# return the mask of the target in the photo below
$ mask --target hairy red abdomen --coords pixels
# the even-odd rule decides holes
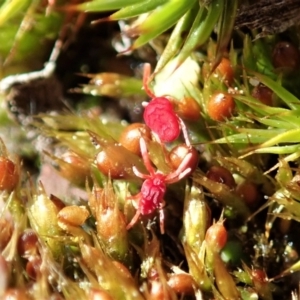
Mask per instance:
[[[174,111],[173,107],[171,103],[167,98],[163,97],[157,97],[152,100],[145,108],[144,113],[144,119],[147,126],[155,133],[156,133],[163,142],[170,142],[174,140],[179,136],[181,128],[179,122],[178,117]]]
[[[160,207],[163,202],[163,198],[166,191],[165,176],[162,174],[155,174],[155,176],[154,177],[150,179],[146,179],[142,185],[140,194],[141,198],[139,202],[139,208],[142,215],[146,215],[150,214]]]

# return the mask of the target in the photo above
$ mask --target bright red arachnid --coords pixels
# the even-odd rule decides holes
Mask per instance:
[[[143,87],[146,92],[152,99],[149,103],[145,104],[145,108],[143,116],[146,124],[158,137],[162,142],[171,142],[175,140],[179,135],[181,130],[182,130],[186,144],[190,147],[190,143],[186,127],[184,123],[175,112],[172,104],[165,96],[157,97],[155,96],[148,86],[149,77],[151,72],[150,64],[146,63],[144,66],[143,83]]]
[[[163,198],[165,194],[166,190],[166,184],[174,183],[180,180],[190,173],[191,169],[189,165],[192,155],[191,153],[187,154],[177,169],[173,172],[167,175],[163,174],[159,171],[155,171],[151,163],[148,153],[145,140],[141,137],[140,144],[141,152],[145,166],[150,174],[143,174],[135,167],[133,167],[133,171],[135,175],[145,180],[142,185],[141,192],[131,198],[137,201],[137,210],[135,215],[131,221],[127,226],[127,230],[128,229],[132,228],[137,221],[140,215],[148,215],[152,213],[157,209],[159,210],[160,224],[161,233],[164,233],[164,217],[163,208],[164,202]]]

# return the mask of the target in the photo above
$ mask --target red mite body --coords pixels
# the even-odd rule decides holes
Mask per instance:
[[[143,115],[146,125],[156,134],[160,141],[165,142],[171,142],[178,138],[181,130],[182,130],[184,137],[186,145],[190,147],[190,143],[186,126],[174,110],[173,106],[169,99],[163,96],[157,98],[154,93],[149,89],[148,84],[149,79],[151,71],[150,64],[144,64],[143,86],[148,96],[153,99],[145,105],[144,115]]]
[[[169,142],[173,141],[179,137],[180,131],[180,124],[178,116],[174,113],[173,107],[171,103],[167,98],[163,97],[157,97],[152,100],[145,108],[143,117],[146,124],[149,128],[151,128],[154,133],[156,133],[162,142]]]
[[[157,173],[152,177],[154,178],[146,179],[144,182],[142,186],[140,194],[139,209],[141,214],[144,215],[148,215],[152,213],[158,208],[162,207],[163,205],[163,198],[165,194],[166,190],[165,179],[166,176],[162,174],[158,173]]]
[[[187,154],[177,169],[171,173],[166,175],[160,172],[155,170],[152,165],[149,157],[147,148],[145,140],[142,138],[140,138],[140,145],[142,157],[149,174],[143,174],[135,167],[133,167],[133,171],[135,175],[145,180],[144,181],[141,188],[141,192],[131,198],[137,201],[137,209],[135,215],[127,226],[127,230],[128,229],[132,228],[138,220],[140,215],[148,215],[152,213],[159,209],[160,221],[160,225],[161,233],[164,233],[164,219],[163,206],[164,202],[163,198],[165,194],[166,190],[166,184],[174,183],[180,180],[192,171],[189,165],[193,155],[190,153]]]
[[[128,229],[132,228],[138,220],[140,215],[149,215],[158,210],[159,212],[161,233],[164,233],[164,214],[163,210],[164,200],[163,200],[166,190],[166,185],[174,183],[180,180],[192,171],[191,167],[194,163],[195,155],[193,151],[187,151],[187,154],[178,166],[176,170],[166,175],[154,169],[151,163],[148,152],[145,140],[141,136],[140,141],[140,150],[145,166],[150,174],[143,174],[134,166],[133,171],[137,177],[144,179],[140,192],[131,198],[136,201],[136,213],[126,228]],[[192,149],[189,139],[187,129],[184,123],[176,113],[171,102],[165,97],[156,97],[148,86],[151,69],[149,64],[145,64],[144,68],[143,85],[146,92],[152,99],[149,103],[145,104],[144,116],[144,120],[146,124],[156,136],[159,141],[166,142],[171,142],[177,139],[182,129],[185,142],[187,148]]]

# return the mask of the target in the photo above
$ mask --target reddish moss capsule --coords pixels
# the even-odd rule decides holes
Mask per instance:
[[[111,297],[106,291],[94,288],[93,287],[90,291],[89,295],[89,299],[92,300],[112,300],[115,299]]]
[[[252,91],[252,96],[257,99],[264,104],[269,106],[273,106],[273,95],[274,95],[273,91],[269,88],[261,84],[258,84]]]
[[[191,153],[192,157],[187,167],[191,168],[191,173],[197,168],[199,159],[199,155],[197,150],[193,147],[189,147],[185,144],[181,144],[176,146],[170,151],[169,155],[169,159],[172,166],[174,170],[178,169],[179,166],[187,154]]]
[[[221,62],[219,64],[216,69],[214,73],[215,73],[220,76],[222,80],[224,80],[225,83],[230,86],[232,84],[234,77],[234,73],[233,68],[229,59],[225,58],[222,58]]]
[[[230,171],[227,169],[221,166],[213,166],[207,171],[206,175],[208,179],[227,185],[229,188],[233,189],[236,185],[235,181]]]
[[[190,274],[186,273],[181,273],[179,274],[172,274],[170,275],[168,280],[167,283],[174,292],[178,294],[190,295],[194,295],[194,288],[196,285],[196,284],[193,278]]]
[[[174,298],[175,294],[169,287],[157,280],[158,281],[152,281],[150,285],[149,283],[149,294],[148,299],[163,300],[168,299],[172,299],[171,297],[172,293]]]
[[[236,188],[236,192],[244,201],[248,206],[251,206],[256,205],[259,199],[259,194],[257,186],[253,183],[248,181],[244,181],[243,183],[239,184]]]
[[[124,147],[118,144],[114,144],[109,146],[102,150],[97,154],[96,161],[97,167],[104,175],[109,176],[113,179],[118,179],[127,178],[129,174],[133,174],[132,169],[132,165],[128,164],[125,157],[124,152]]]
[[[86,181],[86,180],[90,175],[90,165],[87,159],[85,159],[81,157],[75,153],[70,151],[64,153],[62,157],[63,162],[60,163],[60,174],[74,184],[80,185],[84,185]]]
[[[144,124],[140,123],[133,123],[125,128],[121,134],[119,141],[121,145],[130,151],[138,155],[140,155],[141,154],[140,149],[140,138],[142,137],[146,139],[151,139],[151,131],[149,127]]]
[[[215,121],[223,121],[231,117],[235,108],[235,104],[234,100],[231,95],[222,93],[220,92],[215,92],[210,98],[207,104],[207,110],[209,117]]]
[[[269,281],[267,275],[264,270],[260,269],[255,269],[251,270],[251,274],[250,274],[252,279],[254,280],[252,281],[256,281],[260,283],[267,283]]]
[[[90,131],[88,131],[92,139],[93,144],[100,148],[100,152],[96,155],[95,159],[95,163],[98,169],[103,175],[108,176],[112,179],[135,179],[136,177],[133,171],[133,165],[141,169],[144,169],[144,165],[143,165],[141,160],[138,156],[127,149],[122,145],[114,141],[104,139],[100,137],[96,134]]]
[[[11,161],[11,160],[4,156],[0,157],[0,190],[6,190],[10,191],[14,189],[16,186],[18,182],[19,178],[19,173],[15,163]]]
[[[33,230],[29,229],[27,230],[26,230],[19,236],[18,240],[17,249],[20,256],[27,257],[33,256],[37,255],[38,251],[38,238],[36,234]]]
[[[39,256],[35,256],[28,261],[26,265],[26,272],[28,275],[32,280],[36,280],[39,275],[41,274],[41,270],[40,270],[42,262],[41,258]]]
[[[294,71],[298,69],[300,64],[300,53],[298,48],[297,48],[292,44],[288,42],[283,41],[276,44],[273,50],[272,57],[272,62],[274,67],[283,69],[287,71]]]
[[[195,121],[199,120],[199,119],[201,116],[201,110],[200,106],[196,100],[194,98],[190,97],[185,97],[179,101],[175,101],[173,102],[176,107],[176,111],[181,118],[186,120]]]
[[[86,220],[89,216],[89,212],[88,211],[84,206],[71,205],[63,208],[58,212],[57,217],[58,221],[66,226],[82,226]]]
[[[205,240],[210,250],[214,252],[219,252],[225,245],[227,241],[227,232],[223,224],[224,221],[218,221],[218,222],[209,227],[206,233]]]

